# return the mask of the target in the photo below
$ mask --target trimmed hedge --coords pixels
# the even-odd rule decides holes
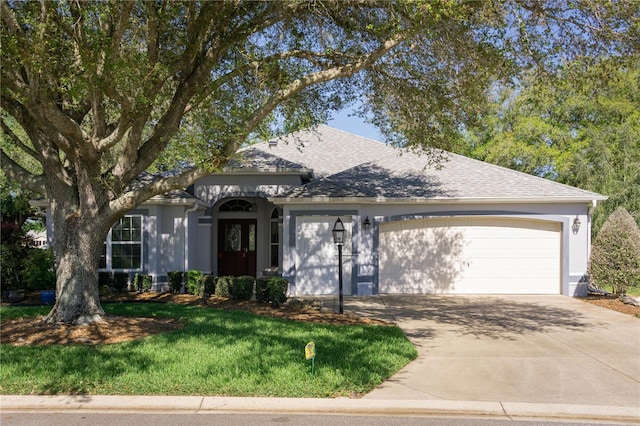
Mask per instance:
[[[216,287],[217,277],[212,275],[206,275],[202,278],[203,284],[202,288],[203,292],[204,293],[200,296],[206,297],[210,296],[214,294],[216,290]]]
[[[134,289],[139,292],[143,292],[151,290],[153,280],[151,275],[136,273],[134,277],[133,284]]]
[[[232,299],[239,300],[250,300],[253,294],[253,289],[255,281],[254,277],[248,276],[242,276],[238,277],[232,277],[231,283],[230,294]]]
[[[186,289],[187,293],[194,295],[203,295],[203,279],[204,273],[198,270],[189,270],[186,274]]]
[[[179,293],[182,289],[182,284],[184,273],[181,271],[169,271],[167,274],[169,283],[170,291],[173,293]]]
[[[269,300],[268,284],[270,277],[261,277],[256,279],[256,300],[259,302],[268,302]]]
[[[215,288],[215,295],[219,297],[230,297],[230,290],[232,286],[232,281],[234,277],[228,276],[223,276],[218,278]]]
[[[98,274],[98,279],[99,287],[107,286],[108,287],[112,287],[113,285],[113,272],[101,271]]]
[[[286,279],[279,277],[261,277],[256,280],[256,299],[261,302],[271,302],[275,308],[277,307],[287,300],[288,281]]]
[[[129,274],[125,272],[114,272],[113,275],[112,282],[113,286],[116,290],[120,292],[126,289],[129,281]]]

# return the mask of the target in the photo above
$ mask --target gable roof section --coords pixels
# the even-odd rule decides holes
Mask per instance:
[[[225,172],[241,173],[244,172],[272,172],[281,173],[312,174],[312,171],[307,168],[303,165],[260,149],[254,149],[251,147],[242,149],[239,151],[243,156],[238,159],[234,159],[225,170]]]
[[[273,198],[277,203],[312,202],[323,200],[364,202],[365,200],[395,202],[418,201],[477,202],[481,201],[510,202],[555,202],[603,200],[607,198],[599,194],[451,153],[445,153],[446,161],[437,167],[429,164],[429,156],[397,148],[323,125],[311,130],[301,131],[273,141],[257,144],[243,150],[246,167],[264,168],[311,169],[316,178],[305,185]]]

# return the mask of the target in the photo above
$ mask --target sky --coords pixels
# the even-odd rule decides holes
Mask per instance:
[[[328,122],[329,126],[364,137],[379,141],[383,140],[382,136],[376,127],[363,121],[363,119],[355,115],[354,114],[353,109],[349,108],[338,112],[334,118]]]

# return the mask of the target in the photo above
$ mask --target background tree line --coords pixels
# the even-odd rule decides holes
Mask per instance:
[[[461,141],[460,153],[485,161],[609,196],[608,200],[599,204],[593,214],[593,238],[608,218],[619,207],[625,208],[640,225],[640,56],[635,55],[621,60],[602,59],[594,63],[575,61],[563,67],[553,76],[527,76],[515,86],[497,86],[491,102],[477,125],[468,128]]]

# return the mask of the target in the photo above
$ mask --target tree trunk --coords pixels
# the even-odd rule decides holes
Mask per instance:
[[[106,232],[100,232],[104,227],[100,218],[82,218],[78,215],[73,214],[61,220],[53,220],[56,224],[53,246],[56,258],[56,292],[57,298],[52,310],[44,321],[51,323],[59,322],[66,323],[85,324],[100,321],[104,313],[99,298],[98,273],[99,261]]]

